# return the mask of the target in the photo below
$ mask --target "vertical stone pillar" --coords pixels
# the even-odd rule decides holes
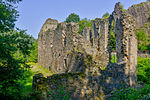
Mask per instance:
[[[52,53],[53,41],[54,31],[57,27],[58,21],[53,19],[49,19],[51,18],[47,19],[42,28],[40,31],[39,35],[38,36],[38,63],[39,63],[44,67],[48,69],[50,69],[52,61]]]
[[[102,19],[96,18],[94,22],[93,20],[93,28],[94,32],[93,39],[93,46],[97,48],[98,59],[105,65],[107,65],[109,61],[108,46],[108,42],[109,34],[108,36],[109,25],[109,21],[106,17],[106,19]]]
[[[138,52],[137,47],[137,40],[135,36],[136,35],[134,35],[130,37],[129,42],[129,64],[130,70],[129,68],[130,72],[130,84],[131,86],[136,84],[137,80],[137,50]]]
[[[92,33],[92,31],[90,27],[85,27],[87,28],[84,28],[82,32],[82,36],[87,40],[87,42],[93,45],[93,41],[92,36],[93,38]]]
[[[123,10],[123,9],[120,3],[117,3],[114,10],[113,15],[115,23],[115,27],[116,43],[117,60],[118,63],[123,64],[121,63],[125,64],[124,69],[123,69],[125,73],[125,82],[131,86],[136,84],[137,76],[136,77],[137,57],[137,41],[134,33],[135,31],[135,22],[131,16]]]

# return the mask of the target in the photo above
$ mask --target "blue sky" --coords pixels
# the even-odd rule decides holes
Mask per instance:
[[[112,12],[114,9],[115,3],[120,2],[121,2],[125,9],[126,9],[132,5],[135,4],[146,1],[147,0],[23,0],[18,6],[18,10],[20,15],[17,22],[16,23],[16,27],[18,27],[21,29],[27,29],[27,33],[31,35],[36,38],[38,38],[38,33],[39,33],[42,26],[48,17],[49,18],[50,18],[58,20],[60,22],[65,21],[65,20],[70,13],[75,13],[79,15],[81,19],[84,18],[93,19],[102,17],[103,14],[107,12],[112,13]]]

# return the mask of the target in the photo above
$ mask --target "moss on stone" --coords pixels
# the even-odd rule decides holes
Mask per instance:
[[[137,6],[145,6],[142,4],[137,4]]]
[[[125,11],[126,13],[126,10],[122,7],[124,6],[120,4],[121,10],[121,11]]]
[[[53,74],[55,75],[51,76],[52,82],[56,83],[58,81],[56,80],[67,79],[73,78],[72,79],[80,77],[85,78],[86,75],[84,73],[80,72],[76,73],[67,73],[57,74]]]

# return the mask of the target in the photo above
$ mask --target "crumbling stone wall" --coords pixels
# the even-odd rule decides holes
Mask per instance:
[[[150,37],[150,20],[149,22],[150,14],[150,2],[142,2],[142,3],[134,5],[133,5],[127,9],[127,13],[129,13],[135,20],[137,30],[138,29],[142,29],[145,33],[147,37]]]
[[[142,2],[142,3],[134,5],[133,5],[127,9],[127,13],[128,13],[135,19],[136,27],[136,28],[140,28],[142,26],[147,22],[148,22],[148,20],[150,12],[150,2]]]
[[[58,23],[58,21],[56,20],[51,19],[47,19],[42,28],[40,31],[39,35],[38,36],[38,63],[40,63],[43,67],[44,65],[47,69],[51,69],[53,59],[52,58],[53,53],[52,52],[52,48],[53,44],[52,44],[53,42],[54,32],[57,27]]]
[[[52,89],[56,90],[59,85],[65,85],[67,89],[71,91],[70,95],[72,99],[94,99],[98,98],[102,99],[107,98],[110,93],[117,88],[120,88],[124,83],[126,87],[127,86],[132,86],[136,85],[137,78],[136,74],[137,60],[137,42],[136,38],[134,34],[135,28],[135,22],[133,18],[127,13],[123,10],[121,4],[117,3],[115,6],[114,12],[112,14],[108,19],[100,19],[98,18],[93,21],[93,30],[89,28],[83,29],[82,34],[78,34],[78,30],[79,28],[78,24],[74,23],[57,23],[57,21],[50,19],[48,24],[50,24],[49,32],[41,31],[39,35],[39,63],[47,68],[52,70],[55,74],[53,76],[49,76],[45,81],[39,84],[45,84],[49,89],[47,90]],[[114,28],[116,39],[116,45],[117,63],[110,63],[111,57],[112,52],[110,44],[110,33],[111,23],[113,19],[115,24]],[[35,81],[34,84],[38,84],[41,80],[39,78],[39,81]],[[41,30],[45,28],[46,23]],[[33,85],[37,87],[39,85]]]
[[[108,46],[108,38],[109,34],[108,36],[109,25],[109,21],[108,19],[104,19],[96,18],[94,22],[93,20],[93,28],[94,32],[93,37],[93,47],[97,48],[96,49],[96,53],[97,53],[94,60],[99,64],[101,64],[101,66],[107,66],[109,61]]]
[[[127,83],[131,85],[136,84],[136,72],[137,68],[136,70],[137,64],[137,41],[134,33],[135,31],[135,22],[132,17],[133,16],[131,16],[127,13],[124,11],[123,10],[120,3],[117,3],[115,7],[115,9],[112,15],[113,15],[113,16],[115,23],[115,27],[116,43],[117,60],[118,63],[123,63],[127,64],[125,66],[126,79]]]

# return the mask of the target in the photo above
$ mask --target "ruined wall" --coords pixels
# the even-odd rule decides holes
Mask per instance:
[[[93,32],[92,29],[88,28],[83,29],[81,36],[78,32],[79,27],[78,24],[74,23],[68,23],[62,22],[64,23],[54,24],[56,25],[54,29],[53,21],[54,22],[56,21],[51,19],[48,24],[47,21],[46,21],[40,32],[38,42],[39,40],[38,52],[39,56],[38,61],[40,64],[48,69],[54,71],[52,72],[56,73],[73,72],[77,70],[80,66],[82,62],[83,61],[78,61],[74,58],[76,57],[72,55],[72,52],[84,52],[92,56],[95,61],[98,65],[99,66],[107,66],[109,61],[108,60],[107,43],[108,45],[108,20],[104,19],[99,20],[95,20],[94,25],[94,29],[96,29],[96,31],[94,35],[91,33]],[[51,30],[41,31],[44,30],[47,24],[51,28],[53,28]],[[98,34],[98,37],[95,36]],[[51,20],[51,24],[50,22]]]
[[[54,20],[50,20],[50,29],[47,33],[42,31],[40,32],[39,37],[39,63],[47,68],[52,70],[55,74],[44,79],[44,81],[42,80],[43,78],[36,79],[34,82],[34,88],[35,90],[43,84],[48,88],[47,91],[51,89],[57,90],[59,85],[61,86],[65,86],[67,90],[71,91],[70,95],[72,99],[81,99],[85,100],[92,99],[96,99],[98,98],[103,99],[108,98],[112,91],[116,89],[116,88],[120,88],[123,84],[127,87],[136,85],[137,78],[136,73],[137,69],[137,42],[136,38],[134,34],[135,28],[135,22],[133,18],[127,13],[123,10],[121,4],[117,3],[113,12],[109,19],[100,19],[98,18],[93,21],[93,30],[89,28],[84,28],[80,36],[78,32],[79,26],[75,23],[64,23],[55,24],[58,22]],[[110,58],[112,52],[110,46],[110,33],[111,23],[114,19],[114,27],[116,39],[116,45],[117,63],[111,63]]]
[[[51,19],[47,19],[42,28],[40,31],[39,35],[38,36],[38,63],[40,63],[40,64],[48,69],[50,69],[50,68],[52,65],[52,59],[53,61],[52,57],[53,53],[52,52],[52,48],[53,44],[52,46],[53,40],[54,32],[57,27],[58,21],[56,20]]]
[[[116,45],[117,61],[119,63],[125,63],[125,70],[126,78],[126,82],[132,86],[132,85],[136,84],[137,79],[136,75],[137,61],[137,40],[135,34],[134,35],[135,29],[135,22],[131,15],[130,15],[124,11],[123,10],[120,3],[117,3],[114,10],[113,15],[112,13],[115,23],[115,29],[116,41]]]
[[[150,2],[142,2],[142,3],[134,5],[127,9],[127,13],[129,13],[135,20],[137,32],[140,30],[141,30],[145,33],[142,34],[145,35],[147,38],[147,40],[150,39]],[[138,43],[143,44],[144,44],[145,41],[143,41],[139,40]],[[146,46],[150,45],[150,44],[148,41],[146,45],[148,45]]]
[[[56,30],[55,29],[55,34],[53,38],[53,48],[52,46],[53,54],[53,60],[52,69],[54,73],[60,73],[68,71],[67,67],[68,68],[71,67],[74,62],[69,59],[71,56],[73,60],[74,58],[69,53],[72,49],[74,45],[73,42],[74,44],[73,40],[74,34],[77,34],[78,30],[78,25],[74,23],[68,23],[70,24],[64,23],[60,23]]]
[[[96,18],[93,22],[93,31],[94,29],[93,37],[93,47],[97,48],[96,49],[95,53],[96,52],[97,53],[94,60],[100,64],[102,65],[100,66],[107,66],[109,61],[108,46],[108,40],[109,36],[108,38],[109,34],[108,36],[109,25],[109,21],[108,19],[104,19]]]
[[[136,28],[140,28],[142,26],[147,22],[148,22],[148,18],[150,17],[149,13],[150,15],[150,2],[143,2],[141,3],[136,5],[132,5],[129,9],[128,7],[127,14],[128,12],[131,16],[132,14],[132,16],[135,20],[136,24]]]
[[[75,57],[70,53],[72,52],[74,52],[79,49],[83,50],[82,49],[81,44],[82,40],[80,35],[77,33],[79,29],[79,28],[78,24],[74,23],[64,23],[66,22],[60,23],[58,25],[57,21],[56,21],[52,19],[48,19],[45,23],[40,32],[38,40],[38,54],[39,54],[38,58],[38,62],[44,67],[48,69],[53,71],[55,73],[61,73],[73,71],[77,70],[76,66],[77,67],[79,67],[79,64],[83,61],[78,61],[78,64],[77,62],[75,59]],[[45,28],[48,30],[45,31]],[[48,29],[46,28],[50,28]]]

